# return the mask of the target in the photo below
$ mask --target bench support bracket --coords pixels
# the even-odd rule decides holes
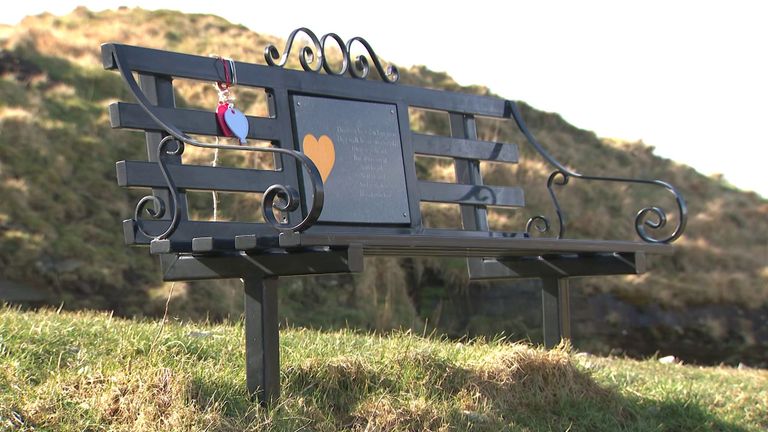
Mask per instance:
[[[570,311],[570,301],[569,282],[568,278],[560,278],[552,277],[550,278],[542,278],[542,299],[543,321],[543,334],[544,344],[547,349],[557,346],[563,340],[571,340]]]
[[[279,338],[277,308],[277,289],[278,281],[277,277],[264,277],[260,275],[253,275],[244,277],[245,305],[245,327],[246,375],[247,389],[252,398],[266,406],[279,399],[280,387],[279,348]]]

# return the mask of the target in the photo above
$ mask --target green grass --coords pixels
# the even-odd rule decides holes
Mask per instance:
[[[407,332],[379,336],[343,331],[325,332],[292,328],[281,331],[281,349],[283,396],[276,408],[268,411],[249,401],[245,389],[242,323],[214,325],[130,321],[95,313],[22,312],[4,307],[0,311],[0,430],[278,430],[282,431],[385,430],[522,430],[657,431],[764,430],[768,425],[768,372],[761,370],[742,370],[661,364],[653,359],[645,361],[595,357],[562,349],[548,351],[498,340],[462,343],[424,338]]]

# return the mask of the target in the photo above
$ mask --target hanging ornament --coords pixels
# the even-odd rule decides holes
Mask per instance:
[[[225,78],[225,82],[215,82],[218,93],[218,105],[216,111],[216,119],[225,137],[234,137],[238,138],[241,144],[246,144],[249,127],[247,117],[235,107],[234,102],[235,98],[231,93],[230,88],[237,84],[237,78],[234,60],[219,57],[222,62]]]
[[[216,116],[218,124],[222,131],[224,136],[229,137],[233,136],[232,132],[227,125],[224,119],[224,115],[225,111],[229,108],[229,104],[225,103],[219,102],[216,112]]]
[[[247,142],[246,138],[249,131],[249,125],[246,116],[240,111],[236,109],[233,105],[229,105],[224,112],[224,120],[226,125],[234,136],[238,138],[241,144],[246,144]]]

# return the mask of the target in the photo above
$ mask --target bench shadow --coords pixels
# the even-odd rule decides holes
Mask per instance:
[[[194,380],[192,395],[199,406],[205,406],[208,401],[227,398],[221,414],[224,421],[241,422],[245,416],[267,415],[280,425],[279,418],[299,415],[306,420],[305,427],[314,429],[313,421],[324,423],[333,422],[334,429],[387,430],[434,430],[439,429],[485,431],[510,430],[597,430],[684,431],[694,430],[747,432],[744,427],[721,419],[698,401],[688,399],[661,401],[641,395],[628,395],[597,382],[591,375],[569,363],[550,370],[540,364],[529,366],[516,364],[510,374],[498,373],[505,367],[482,370],[459,367],[449,360],[423,353],[401,360],[417,363],[417,367],[398,370],[381,370],[353,358],[319,359],[298,365],[284,365],[282,379],[282,400],[274,412],[254,411],[255,402],[250,401],[245,390],[245,382]],[[468,394],[475,402],[475,407],[466,405]],[[411,381],[405,381],[402,373],[407,373]],[[413,402],[421,397],[422,403]]]

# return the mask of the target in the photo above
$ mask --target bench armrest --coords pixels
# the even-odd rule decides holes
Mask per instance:
[[[555,208],[559,224],[558,238],[563,238],[566,230],[566,223],[556,195],[553,189],[553,185],[565,186],[571,177],[586,180],[633,183],[651,185],[664,188],[673,195],[677,205],[678,216],[677,223],[673,232],[665,237],[657,238],[648,233],[645,227],[655,230],[663,228],[667,223],[667,214],[661,207],[651,206],[643,208],[637,212],[635,219],[635,229],[640,238],[647,242],[654,243],[671,243],[680,237],[684,232],[687,222],[687,206],[684,199],[678,190],[670,184],[661,180],[657,180],[596,176],[586,175],[570,170],[549,154],[530,132],[516,104],[512,101],[507,101],[512,116],[529,143],[535,150],[555,168],[547,180],[547,187]],[[550,228],[549,221],[543,216],[539,215],[530,219],[526,227],[528,232],[533,228],[540,232],[547,232]]]
[[[148,237],[158,240],[166,239],[174,233],[180,221],[179,192],[166,166],[167,156],[179,156],[183,153],[185,144],[204,148],[276,153],[296,158],[304,167],[309,175],[313,196],[306,215],[300,222],[294,225],[277,221],[274,211],[290,212],[299,208],[300,196],[296,188],[289,185],[275,184],[265,190],[262,200],[262,209],[265,220],[281,232],[301,232],[307,229],[317,221],[322,210],[324,199],[323,182],[318,169],[311,159],[302,153],[294,150],[276,147],[254,147],[205,143],[193,139],[166,119],[161,111],[150,102],[134,78],[131,67],[121,55],[121,47],[114,44],[112,54],[114,63],[123,79],[142,108],[168,135],[160,141],[157,147],[157,162],[164,178],[171,197],[170,210],[172,217],[169,225],[163,233],[156,235],[147,233],[142,226],[140,216],[144,209],[154,219],[162,218],[166,213],[168,205],[157,196],[151,195],[143,197],[135,207],[134,220],[139,231]],[[171,147],[170,143],[176,143],[175,148]],[[146,207],[151,203],[152,209]]]

